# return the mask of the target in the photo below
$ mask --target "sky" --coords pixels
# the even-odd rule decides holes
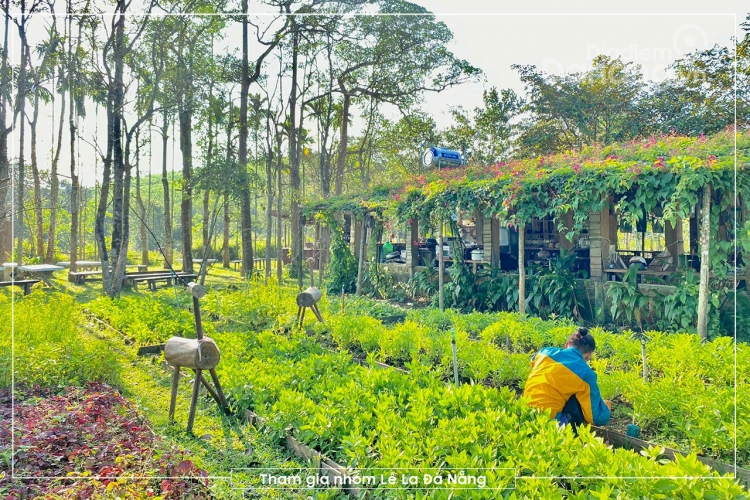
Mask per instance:
[[[663,2],[633,1],[619,4],[587,1],[567,2],[508,2],[472,0],[413,0],[435,14],[455,35],[450,47],[457,56],[482,69],[483,79],[436,93],[428,93],[420,107],[434,116],[439,128],[450,126],[449,108],[460,105],[469,110],[481,105],[483,91],[492,87],[511,88],[522,95],[523,87],[512,64],[531,64],[548,73],[557,75],[586,70],[596,55],[603,54],[640,64],[645,79],[657,81],[667,78],[669,64],[686,53],[718,44],[730,45],[733,36],[740,35],[739,24],[750,10],[750,0],[705,2],[701,1]],[[80,174],[83,185],[92,186],[101,178],[101,162],[90,145],[79,141]],[[50,105],[41,114],[39,153],[41,169],[49,169],[53,136],[53,109]],[[99,110],[98,120],[91,105],[88,118],[81,123],[83,134],[89,137],[95,130],[106,131],[105,110]],[[155,134],[151,154],[151,171],[155,173],[161,170],[161,142]],[[168,147],[168,166],[179,171],[181,158],[179,148]],[[43,22],[34,20],[32,36],[44,37]],[[66,137],[60,167],[64,173],[69,161]],[[10,143],[12,155],[18,155],[18,134],[14,131]],[[224,43],[238,43],[233,33]],[[148,173],[149,167],[144,157],[142,172]],[[357,132],[356,120],[353,129]]]

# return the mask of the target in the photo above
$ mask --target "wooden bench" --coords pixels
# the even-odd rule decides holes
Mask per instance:
[[[231,260],[230,263],[231,264],[233,265],[235,270],[238,270],[239,265],[241,265],[242,260]]]
[[[4,281],[0,281],[0,286],[14,286],[12,285],[23,287],[24,291],[24,295],[29,295],[31,286],[42,281],[39,279],[26,279],[28,280]]]
[[[79,284],[85,282],[87,278],[96,279],[102,277],[102,273],[101,269],[96,271],[91,271],[69,272],[68,275],[68,279],[70,283]]]
[[[154,273],[126,276],[123,280],[123,286],[131,286],[136,290],[139,282],[146,282],[151,291],[156,291],[156,281],[165,281],[167,285],[172,285],[172,280],[176,277],[185,280],[192,280],[197,278],[197,274],[193,273],[184,273],[180,272],[175,274],[169,273]]]

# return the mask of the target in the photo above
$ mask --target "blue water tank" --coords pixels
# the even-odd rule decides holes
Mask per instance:
[[[449,167],[464,166],[466,163],[462,154],[457,151],[444,148],[430,147],[423,153],[422,160],[423,165],[427,167]]]

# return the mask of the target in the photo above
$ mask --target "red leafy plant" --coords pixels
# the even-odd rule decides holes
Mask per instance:
[[[12,426],[12,398],[9,389],[0,390],[0,499],[11,500],[41,497],[50,498],[76,498],[85,499],[101,497],[183,499],[211,498],[206,471],[199,469],[181,452],[169,446],[154,434],[130,402],[107,384],[95,383],[83,388],[71,387],[58,394],[38,387],[15,391],[15,412]]]

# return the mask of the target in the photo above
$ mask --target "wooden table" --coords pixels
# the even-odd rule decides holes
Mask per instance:
[[[206,263],[209,264],[213,264],[217,262],[217,259],[206,259]],[[200,264],[204,263],[203,262],[203,259],[193,259],[193,263]]]
[[[39,276],[43,280],[45,284],[52,286],[50,279],[52,274],[52,273],[65,269],[61,266],[52,265],[48,264],[38,264],[36,265],[26,265],[17,267],[18,271],[30,274],[34,276]]]

